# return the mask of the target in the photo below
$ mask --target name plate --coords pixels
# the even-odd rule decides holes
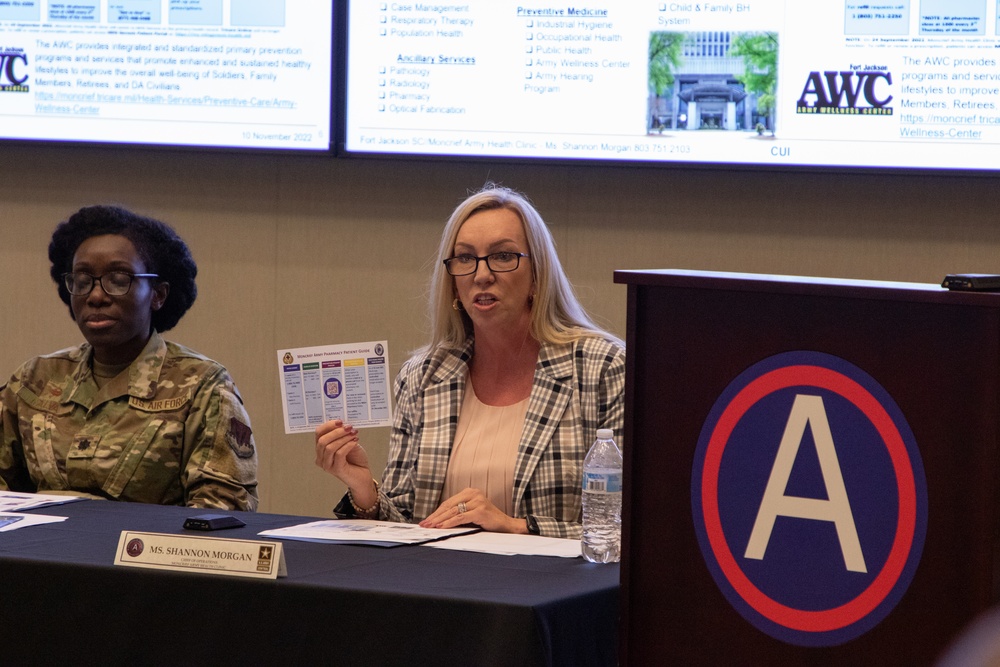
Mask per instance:
[[[271,579],[287,575],[281,542],[258,541],[130,531],[122,531],[117,550],[114,564],[133,567]]]

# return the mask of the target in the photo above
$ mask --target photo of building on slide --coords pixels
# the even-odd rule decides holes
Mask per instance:
[[[775,97],[777,81],[778,38],[775,32],[744,33],[713,31],[709,32],[652,32],[649,44],[649,108],[647,133],[655,135],[670,131],[697,130],[752,132],[773,137],[775,130]]]

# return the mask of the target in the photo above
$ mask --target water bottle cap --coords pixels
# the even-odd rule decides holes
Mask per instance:
[[[606,440],[613,439],[614,433],[612,429],[598,429],[596,435],[598,439]]]

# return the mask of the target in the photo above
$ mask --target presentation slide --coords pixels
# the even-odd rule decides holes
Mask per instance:
[[[0,0],[0,139],[330,151],[333,3],[287,0]]]
[[[354,1],[348,6],[345,147],[347,152],[738,164],[1000,170],[1000,18],[997,0],[747,0],[740,2],[591,1],[569,4],[542,0],[443,2]]]

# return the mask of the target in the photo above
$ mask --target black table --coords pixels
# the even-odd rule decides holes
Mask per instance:
[[[203,535],[181,529],[183,520],[199,510],[104,501],[83,501],[34,511],[70,517],[64,522],[0,533],[0,663],[7,665],[57,664],[76,665],[245,665],[274,664],[319,665],[605,665],[616,664],[619,566],[596,565],[577,559],[479,554],[409,546],[387,548],[283,541],[288,575],[275,581],[113,566],[121,530]],[[235,512],[248,526],[210,534],[215,537],[263,540],[257,532],[311,521],[308,517]]]

